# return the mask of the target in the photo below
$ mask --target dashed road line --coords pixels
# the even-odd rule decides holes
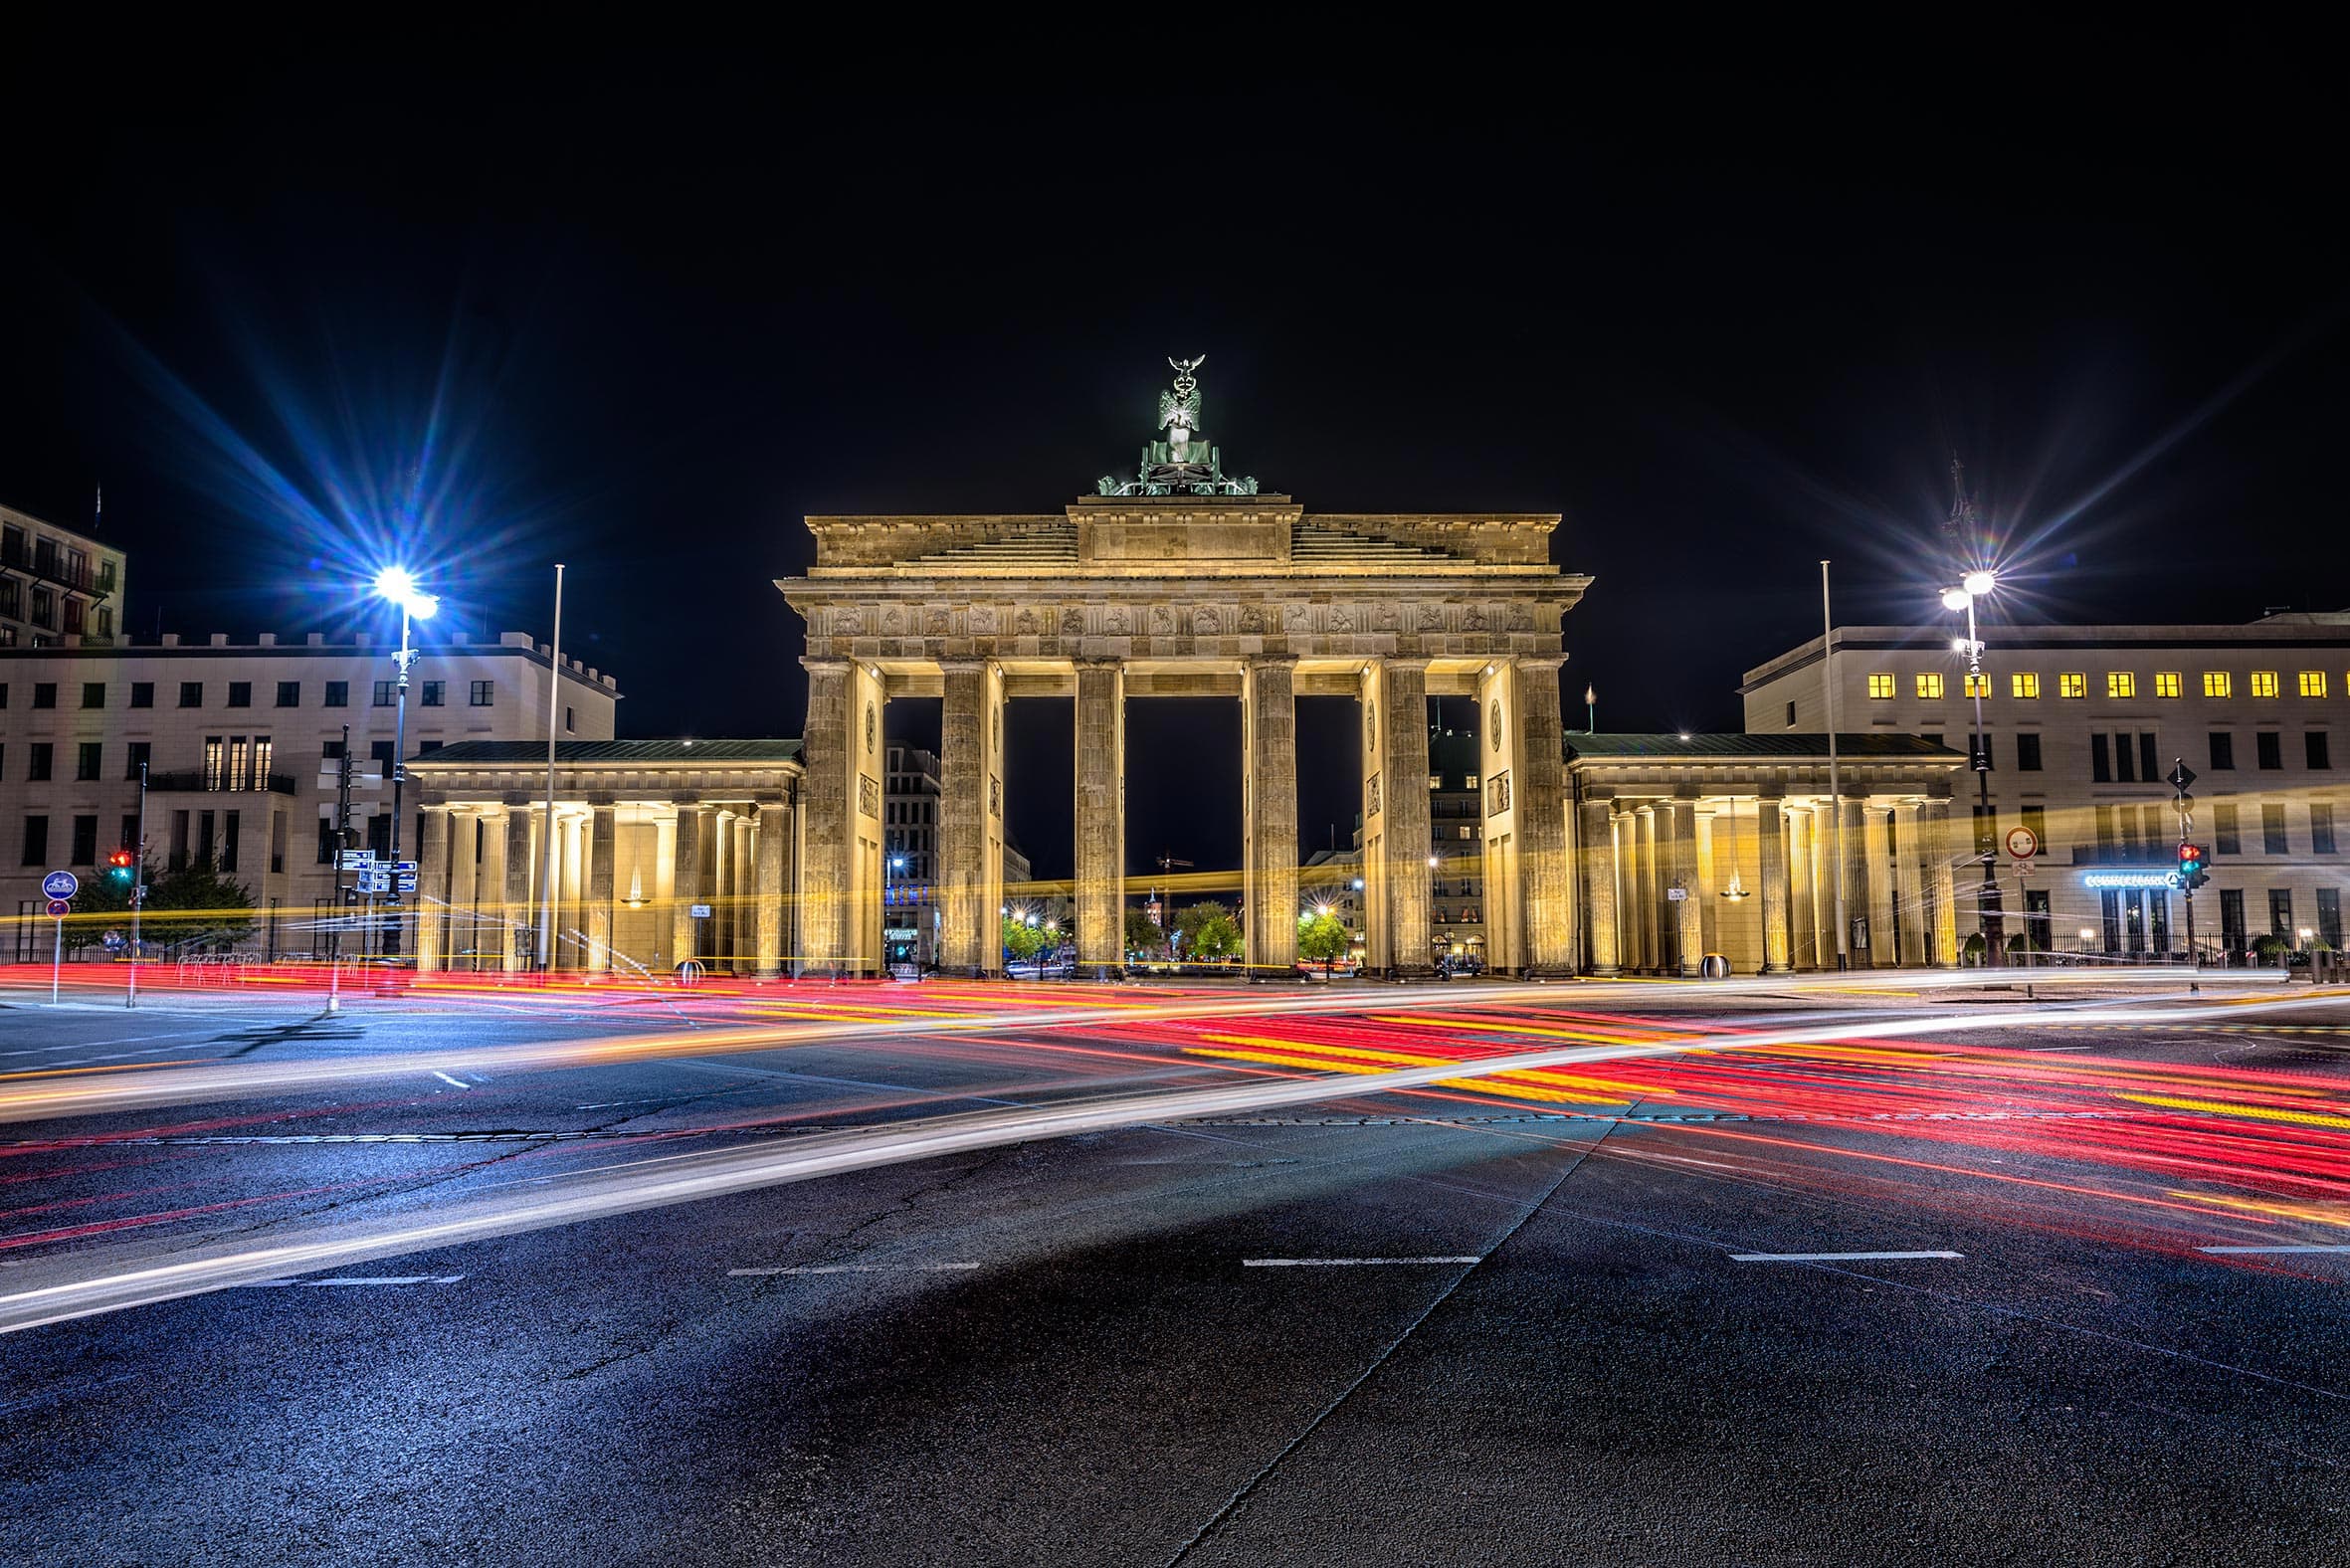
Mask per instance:
[[[954,1273],[976,1271],[982,1266],[977,1262],[950,1262],[952,1263],[803,1266],[744,1268],[728,1270],[727,1277],[758,1277],[782,1275],[821,1275],[851,1274],[920,1273]]]
[[[447,1083],[462,1089],[469,1089],[475,1085],[441,1071],[434,1070],[433,1076]]]
[[[1249,1259],[1243,1261],[1243,1268],[1307,1268],[1393,1266],[1460,1266],[1476,1265],[1483,1261],[1482,1256],[1426,1256],[1422,1257],[1380,1257],[1285,1259],[1280,1258]]]
[[[1765,1253],[1730,1254],[1730,1261],[1738,1263],[1797,1263],[1934,1260],[1959,1260],[1964,1258],[1963,1253],[1947,1250],[1909,1250],[1905,1251],[1877,1251],[1769,1254]]]
[[[2350,1254],[2350,1244],[2300,1244],[2296,1245],[2218,1245],[2197,1247],[2196,1252],[2213,1255]]]
[[[333,1276],[317,1278],[284,1278],[256,1281],[244,1287],[249,1288],[354,1286],[399,1286],[423,1284],[448,1285],[466,1278],[464,1274],[448,1275],[376,1276]]]

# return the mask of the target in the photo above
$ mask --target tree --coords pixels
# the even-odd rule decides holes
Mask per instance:
[[[1002,928],[1002,944],[1008,959],[1017,962],[1031,960],[1044,948],[1050,938],[1042,927],[1028,924],[1024,918],[1005,917]]]
[[[1228,908],[1219,902],[1210,900],[1188,906],[1177,915],[1177,926],[1183,956],[1190,960],[1207,961],[1234,956],[1242,947],[1242,930]]]
[[[1159,957],[1165,954],[1167,947],[1166,934],[1144,910],[1129,909],[1125,912],[1124,929],[1125,945],[1129,952],[1142,957]]]
[[[169,872],[149,882],[143,907],[141,938],[166,945],[201,940],[209,945],[228,946],[252,934],[253,895],[242,883],[221,875],[209,859]]]
[[[1302,959],[1322,961],[1327,972],[1329,964],[1346,953],[1350,940],[1348,930],[1337,917],[1326,912],[1301,915],[1297,933],[1297,952]]]

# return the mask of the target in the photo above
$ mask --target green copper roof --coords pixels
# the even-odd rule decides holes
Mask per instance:
[[[558,763],[650,764],[691,762],[781,762],[798,760],[803,747],[799,739],[656,739],[632,740],[557,741],[554,751]],[[515,766],[546,762],[547,746],[541,741],[476,741],[457,742],[410,760],[410,767],[452,764]]]
[[[1743,733],[1694,733],[1685,738],[1677,733],[1606,733],[1571,732],[1565,737],[1568,758],[1716,759],[1826,759],[1830,737],[1824,733],[1747,734]],[[1874,759],[1964,760],[1965,753],[1909,733],[1866,732],[1838,734],[1837,745],[1840,757]]]

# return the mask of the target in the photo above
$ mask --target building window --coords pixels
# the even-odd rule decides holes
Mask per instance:
[[[2290,888],[2270,888],[2268,894],[2271,934],[2290,943],[2293,939],[2292,903]]]
[[[2288,854],[2288,849],[2284,806],[2280,803],[2263,803],[2261,807],[2262,825],[2263,853],[2270,856],[2282,857]]]
[[[54,709],[57,705],[57,683],[35,683],[32,706],[36,709]]]
[[[69,866],[95,866],[97,859],[98,819],[96,815],[76,815],[72,821],[72,837]]]
[[[2327,677],[2323,671],[2303,671],[2298,673],[2298,694],[2303,697],[2323,698],[2327,693]]]
[[[2021,809],[2022,825],[2033,833],[2043,855],[2052,853],[2046,822],[2046,807],[2039,804],[2024,804]]]
[[[2235,769],[2233,734],[2229,732],[2209,732],[2210,767],[2216,771],[2231,771]]]
[[[276,706],[283,708],[298,707],[299,703],[300,685],[298,681],[282,681],[277,683],[276,691]]]
[[[2183,672],[2158,672],[2155,676],[2155,696],[2159,698],[2180,698],[2183,693]]]
[[[2111,773],[2109,737],[2100,731],[2090,735],[2092,782],[2111,782]]]
[[[86,709],[102,709],[106,704],[106,684],[101,682],[84,683],[83,689],[82,706]]]
[[[349,683],[345,681],[329,681],[324,684],[322,705],[328,707],[347,707],[349,699]]]
[[[1474,838],[1475,832],[1472,826],[1465,824],[1457,828],[1458,837],[1462,840],[1470,840]]]
[[[53,762],[54,748],[51,742],[32,742],[29,748],[28,781],[49,781],[53,775]]]
[[[1790,699],[1785,705],[1785,722],[1788,728],[1794,728],[1797,722],[1796,703]]]
[[[2332,807],[2330,803],[2317,802],[2310,805],[2309,810],[2312,854],[2333,855],[2338,853],[2335,839]]]
[[[490,680],[479,680],[471,683],[471,705],[477,707],[493,705],[494,682]]]
[[[2060,673],[2059,678],[2059,698],[2084,698],[2086,691],[2086,673]]]
[[[1464,775],[1463,789],[1467,791],[1476,791],[1479,787],[1479,776],[1473,772]]]
[[[2263,731],[2255,733],[2256,766],[2263,771],[2281,769],[2280,731]]]
[[[96,781],[99,779],[102,762],[102,742],[80,742],[77,748],[77,781]]]
[[[135,682],[131,684],[129,705],[133,708],[152,708],[154,704],[154,682]]]
[[[575,732],[575,719],[574,710],[571,705],[564,705],[564,728],[566,732]]]
[[[2251,673],[2251,695],[2255,698],[2276,698],[2279,693],[2279,675],[2272,671],[2255,671]]]
[[[1982,697],[1987,698],[1991,696],[1990,678],[1986,675],[1969,674],[1965,679],[1965,695],[1970,698]]]
[[[436,681],[422,682],[422,705],[426,707],[439,707],[445,705],[446,681]]]
[[[2145,782],[2153,782],[2161,777],[2157,753],[2157,735],[2153,732],[2139,732],[2140,779]]]
[[[390,680],[378,680],[373,683],[372,705],[376,707],[389,707],[395,704],[395,683]]]
[[[1437,791],[1442,789],[1442,774],[1432,773],[1427,776],[1427,786],[1430,791]]]
[[[2136,686],[2134,673],[2122,672],[2108,672],[2107,677],[2108,699],[2130,699],[2136,696]]]
[[[2330,770],[2330,751],[2328,731],[2307,731],[2305,737],[2306,767],[2315,770]]]
[[[2027,732],[2016,735],[2017,767],[2019,771],[2041,771],[2043,767],[2042,737],[2039,733]]]
[[[2232,696],[2232,675],[2225,672],[2205,672],[2202,677],[2203,694],[2207,697],[2226,698]]]
[[[21,864],[27,867],[44,866],[48,859],[48,819],[46,815],[30,815],[26,817]]]
[[[1867,676],[1867,694],[1870,699],[1881,700],[1891,699],[1895,693],[1895,677],[1889,673],[1872,673]]]
[[[1917,697],[1927,699],[1938,699],[1944,696],[1944,676],[1937,672],[1921,672],[1915,675],[1915,693]]]
[[[2041,695],[2039,675],[2035,673],[2018,673],[2011,676],[2011,693],[2013,697],[2021,699],[2036,699]]]
[[[182,682],[179,686],[178,706],[182,708],[197,708],[203,706],[203,686],[201,682]]]
[[[127,744],[127,760],[125,778],[136,781],[150,764],[152,741],[132,741]]]
[[[2233,855],[2241,853],[2241,840],[2238,807],[2231,802],[2215,805],[2213,821],[2217,852],[2222,854]]]
[[[2339,888],[2321,887],[2316,892],[2318,915],[2318,935],[2327,946],[2338,951],[2343,948],[2343,929]]]
[[[207,736],[203,745],[203,784],[206,791],[219,791],[225,787],[225,744],[222,736]]]
[[[233,708],[243,708],[252,706],[252,682],[229,682],[226,705]]]

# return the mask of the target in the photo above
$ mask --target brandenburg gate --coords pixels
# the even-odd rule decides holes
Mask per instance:
[[[1557,514],[1323,514],[1223,472],[1217,448],[1202,435],[1196,359],[1180,364],[1133,480],[1106,479],[1059,514],[810,516],[818,557],[806,575],[777,583],[808,628],[799,942],[808,972],[875,973],[881,968],[883,710],[891,696],[942,698],[937,884],[947,973],[996,971],[1005,832],[1004,706],[1022,697],[1075,697],[1076,943],[1080,967],[1107,972],[1124,962],[1124,702],[1154,696],[1236,696],[1244,704],[1244,908],[1249,963],[1286,968],[1294,959],[1299,854],[1295,698],[1348,695],[1359,702],[1367,964],[1394,976],[1426,971],[1430,960],[1429,696],[1475,695],[1481,724],[1486,952],[1491,968],[1517,974],[1573,973],[1576,953],[1560,695],[1561,620],[1591,582],[1549,562]]]

